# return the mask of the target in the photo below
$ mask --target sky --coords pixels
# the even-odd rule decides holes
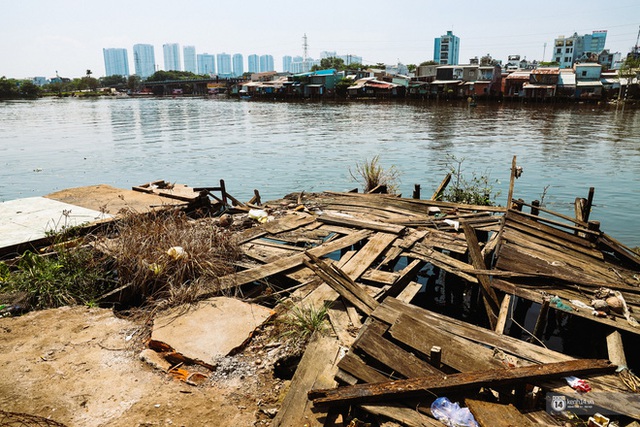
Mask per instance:
[[[139,43],[154,44],[156,60],[162,70],[162,44],[194,45],[197,53],[242,53],[246,57],[251,54],[272,54],[277,71],[282,69],[282,55],[303,56],[303,35],[307,34],[308,56],[318,59],[321,51],[334,51],[339,55],[361,55],[365,64],[416,64],[433,59],[434,39],[450,31],[460,38],[460,63],[468,63],[470,58],[490,55],[505,62],[508,55],[518,55],[529,60],[551,60],[554,39],[561,35],[588,34],[595,30],[608,30],[606,48],[625,55],[636,43],[640,26],[640,0],[617,0],[611,3],[600,0],[529,1],[456,1],[406,0],[399,3],[377,0],[355,2],[273,1],[242,0],[225,2],[198,0],[111,0],[107,2],[88,2],[84,0],[11,0],[3,2],[0,17],[0,77],[21,78],[40,76],[82,77],[90,69],[94,78],[106,75],[102,48],[127,48],[130,70],[133,74],[133,45]]]

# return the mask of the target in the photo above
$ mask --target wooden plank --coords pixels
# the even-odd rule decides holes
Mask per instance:
[[[417,244],[405,255],[411,258],[415,258],[420,259],[446,271],[462,278],[473,284],[478,284],[478,281],[476,277],[465,272],[473,269],[473,266],[420,244]]]
[[[520,229],[529,232],[529,234],[537,234],[543,236],[553,237],[565,242],[565,245],[570,244],[594,249],[595,245],[587,239],[576,236],[564,230],[556,228],[544,223],[540,222],[541,218],[521,212],[510,210],[505,216],[505,224],[507,224],[511,227]]]
[[[331,389],[312,389],[308,394],[315,406],[330,405],[360,404],[384,400],[408,398],[434,394],[438,395],[445,394],[482,387],[494,388],[510,385],[543,381],[547,379],[572,375],[579,376],[588,374],[612,372],[617,368],[607,360],[595,359],[578,359],[570,361],[513,368],[502,368],[455,374],[438,374],[423,377],[369,384],[359,384]]]
[[[334,215],[325,214],[316,218],[322,223],[327,224],[350,227],[365,229],[387,233],[400,234],[405,230],[404,226],[389,224],[381,222],[362,219],[350,218]]]
[[[441,347],[441,362],[456,370],[465,372],[482,370],[492,368],[501,368],[505,366],[503,362],[494,357],[494,351],[464,338],[453,335],[426,323],[415,320],[402,313],[390,329],[390,333],[393,338],[425,355],[429,354],[433,346]]]
[[[551,350],[507,336],[498,334],[487,329],[456,319],[446,316],[409,304],[405,303],[393,298],[387,298],[371,315],[392,325],[400,316],[404,315],[437,328],[442,331],[482,345],[492,347],[532,363],[549,363],[570,360],[574,358],[555,351]],[[542,298],[540,293],[537,298]]]
[[[489,320],[492,329],[495,328],[498,314],[500,309],[498,300],[494,290],[491,288],[489,277],[480,273],[477,277],[483,297],[483,299]],[[476,269],[485,270],[486,266],[481,251],[475,230],[466,222],[462,222],[461,225],[467,240],[467,244],[472,264]]]
[[[535,425],[517,409],[512,405],[493,403],[467,398],[465,404],[473,415],[480,427],[532,427]]]
[[[410,303],[413,299],[420,291],[422,288],[422,284],[415,282],[410,282],[398,295],[396,298],[400,301],[407,303]]]
[[[316,273],[322,280],[353,305],[364,313],[368,315],[379,303],[374,299],[362,288],[356,284],[341,270],[337,267],[328,265],[318,258],[307,252],[306,254],[310,261],[305,260],[304,263]]]
[[[369,355],[374,359],[388,367],[394,372],[396,372],[407,378],[412,377],[440,373],[437,369],[383,337],[389,326],[379,321],[373,321],[364,327],[353,346]]]
[[[340,300],[333,302],[327,310],[330,322],[337,337],[341,345],[348,347],[352,345],[355,338],[349,332],[352,327],[350,319],[345,306]]]
[[[388,246],[392,244],[397,237],[396,235],[385,233],[375,233],[368,241],[344,266],[342,269],[351,279],[355,281],[369,268]]]
[[[399,403],[392,404],[374,404],[360,405],[360,407],[369,413],[397,421],[399,423],[403,426],[412,427],[442,427],[443,424],[428,416],[421,413],[415,409],[419,405],[411,406],[405,406]],[[409,404],[412,402],[406,402]]]
[[[388,380],[388,377],[387,377],[368,365],[358,356],[352,352],[348,352],[338,363],[339,368],[349,373],[349,374],[366,383],[370,383],[383,382]]]
[[[504,297],[502,302],[494,331],[499,334],[503,334],[506,322],[509,316],[509,312],[511,300],[511,295],[507,294]]]
[[[391,286],[396,282],[399,277],[399,273],[379,270],[369,269],[363,273],[360,279],[364,281],[371,282],[380,286],[384,286],[386,285]]]
[[[269,264],[229,275],[220,278],[218,291],[236,287],[280,273],[301,265],[306,258],[305,254],[298,254],[278,260]],[[316,247],[309,250],[308,252],[316,256],[323,256],[335,251],[349,247],[368,237],[372,233],[367,230],[360,230],[344,237]]]
[[[270,425],[287,427],[292,426],[324,426],[322,418],[326,416],[326,412],[313,408],[306,396],[307,391],[317,387],[335,387],[334,377],[337,370],[335,364],[340,348],[338,341],[332,337],[316,335],[308,345],[292,379],[291,385],[278,413]]]
[[[441,182],[437,189],[434,192],[431,198],[432,201],[440,200],[444,192],[452,177],[452,173],[450,171]]]
[[[305,213],[292,213],[270,222],[263,224],[262,227],[266,232],[273,235],[279,233],[296,229],[310,224],[316,221],[316,217]]]
[[[416,279],[418,272],[425,266],[425,262],[421,260],[414,260],[399,272],[399,276],[397,280],[383,295],[379,300],[384,300],[387,296],[396,297],[402,292],[409,283]]]
[[[448,251],[460,254],[465,254],[467,251],[467,241],[461,233],[449,232],[445,232],[438,230],[430,230],[420,242],[427,247],[448,250]]]

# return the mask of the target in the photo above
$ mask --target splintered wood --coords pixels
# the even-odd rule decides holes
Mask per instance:
[[[330,408],[349,406],[408,426],[439,425],[428,409],[435,397],[450,393],[462,403],[466,401],[480,425],[539,425],[530,407],[523,415],[523,389],[534,385],[542,392],[574,393],[560,377],[586,374],[594,391],[617,393],[615,399],[606,393],[590,395],[599,407],[640,418],[640,404],[623,403],[630,392],[613,372],[615,366],[604,360],[581,360],[504,334],[508,326],[514,327],[513,305],[526,300],[538,303],[549,301],[549,313],[540,324],[556,312],[638,335],[640,328],[633,325],[633,313],[640,312],[640,257],[582,217],[574,220],[536,206],[539,216],[497,207],[460,205],[441,201],[408,199],[382,194],[325,193],[298,200],[298,204],[314,203],[316,214],[293,212],[243,233],[240,242],[251,264],[241,263],[237,272],[220,279],[216,291],[243,290],[267,283],[283,292],[289,288],[293,302],[303,306],[324,304],[330,307],[331,339],[317,337],[306,353],[273,425],[331,425]],[[623,299],[628,310],[595,317],[586,307],[606,290]],[[492,390],[499,402],[485,402],[479,389]],[[538,407],[545,425],[554,425],[554,419]],[[466,317],[475,319],[473,324],[463,320],[462,299],[468,304]],[[440,307],[453,315],[449,316],[435,312]]]

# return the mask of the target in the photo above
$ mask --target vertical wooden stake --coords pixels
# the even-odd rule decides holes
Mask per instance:
[[[615,331],[606,337],[608,353],[609,360],[615,365],[620,366],[627,366],[627,363],[625,355],[623,346],[622,337],[619,331]]]
[[[497,321],[496,322],[495,332],[499,334],[503,334],[507,318],[508,318],[509,308],[511,300],[511,295],[506,294],[503,299],[500,309]]]
[[[420,184],[414,184],[413,199],[420,199],[421,194],[421,188]]]
[[[438,369],[440,369],[441,365],[441,347],[437,346],[433,346],[430,351],[430,361],[431,365]]]
[[[513,156],[511,171],[510,179],[510,183],[507,202],[507,209],[511,209],[512,204],[512,200],[514,188],[516,171],[517,164],[516,161],[516,156]]]
[[[549,309],[550,299],[544,298],[541,305],[540,312],[535,325],[533,332],[533,334],[536,338],[541,339],[543,334],[544,327],[547,322],[547,317]]]
[[[536,216],[540,214],[539,213],[540,201],[538,200],[534,200],[533,202],[532,200],[531,214]]]

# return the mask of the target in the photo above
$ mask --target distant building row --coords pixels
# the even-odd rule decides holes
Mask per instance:
[[[163,44],[164,71],[188,71],[195,74],[208,75],[217,75],[221,77],[237,77],[243,75],[245,72],[243,55],[238,53],[232,55],[225,53],[220,53],[215,55],[206,53],[196,54],[195,46],[184,46],[181,52],[179,43]],[[135,74],[142,78],[146,78],[158,71],[153,44],[135,44],[133,48],[133,54]],[[109,76],[114,75],[130,76],[128,53],[126,48],[104,48],[103,53],[105,64],[105,75]],[[320,60],[298,56],[284,56],[282,62],[284,72],[296,73],[307,72],[315,65],[320,65]],[[253,54],[248,56],[248,73],[255,73],[275,71],[274,59],[272,55],[261,55]],[[335,52],[322,52],[321,57],[340,57],[346,64],[357,63],[362,63],[362,57],[354,55],[337,56]]]

